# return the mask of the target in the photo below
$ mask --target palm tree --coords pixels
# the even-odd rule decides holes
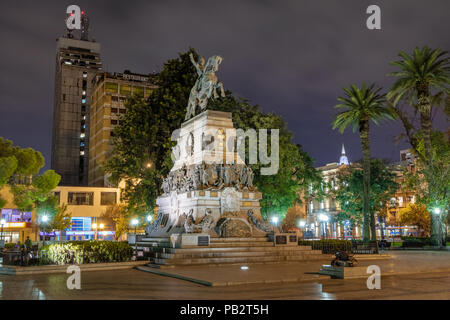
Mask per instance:
[[[440,91],[448,94],[450,81],[450,58],[446,56],[448,52],[437,49],[433,50],[426,46],[420,49],[416,47],[411,57],[403,51],[398,54],[402,59],[398,61],[391,62],[391,64],[399,68],[399,71],[387,74],[398,78],[387,95],[387,98],[392,101],[394,108],[400,100],[409,98],[409,103],[420,116],[420,135],[423,139],[423,154],[419,153],[419,137],[411,133],[412,129],[412,125],[401,111],[397,109],[398,114],[402,121],[411,144],[417,154],[430,169],[433,165],[431,136],[432,132],[431,107],[433,98],[432,91]],[[431,215],[431,238],[438,239],[438,228],[442,228],[441,222],[433,215]],[[427,193],[431,194],[429,188]]]
[[[342,134],[348,126],[352,126],[354,132],[359,129],[361,144],[363,155],[363,238],[365,242],[369,242],[370,228],[370,224],[372,227],[372,240],[376,240],[375,225],[374,216],[369,211],[370,161],[369,125],[371,120],[378,125],[379,120],[388,119],[395,119],[395,114],[393,109],[386,106],[386,99],[385,94],[380,94],[381,88],[375,88],[374,84],[367,86],[364,83],[360,89],[354,85],[344,89],[346,97],[339,97],[338,99],[341,103],[334,107],[343,111],[337,114],[333,123],[333,129],[338,128]]]
[[[431,132],[432,128],[431,111],[432,89],[440,89],[447,93],[450,82],[450,58],[445,56],[448,52],[437,49],[433,50],[425,46],[421,49],[415,48],[412,57],[402,51],[398,54],[402,59],[398,61],[391,62],[391,65],[398,67],[398,71],[387,74],[398,78],[387,95],[387,99],[392,101],[394,108],[402,98],[409,98],[409,102],[418,112],[420,116],[420,122],[424,143],[424,151],[425,161],[429,163],[431,160]],[[417,150],[417,145],[412,146]]]

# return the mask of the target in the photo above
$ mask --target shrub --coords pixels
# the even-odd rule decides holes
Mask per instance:
[[[107,262],[119,262],[132,260],[133,250],[127,242],[99,241],[92,240],[90,241],[74,241],[62,243],[57,243],[44,246],[40,249],[40,264],[56,264],[60,265],[69,264],[94,263]]]
[[[7,242],[9,243],[5,243],[4,248],[6,250],[15,248],[16,244],[17,243]]]
[[[402,247],[421,247],[431,245],[433,245],[433,241],[429,238],[419,237],[402,237],[403,243],[402,242]]]

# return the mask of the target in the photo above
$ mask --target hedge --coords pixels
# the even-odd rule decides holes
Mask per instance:
[[[40,264],[56,264],[60,265],[69,264],[94,263],[107,262],[117,262],[130,261],[133,254],[133,249],[127,242],[105,241],[100,241],[93,240],[89,241],[74,241],[51,244],[44,246],[40,249]]]
[[[403,239],[402,247],[417,247],[432,246],[434,245],[433,241],[429,238],[423,237],[401,237],[402,241]]]
[[[352,242],[348,240],[326,239],[320,240],[300,240],[299,245],[311,246],[313,250],[322,250],[322,253],[328,254],[330,253],[334,254],[338,251],[342,251],[351,252],[352,250]]]

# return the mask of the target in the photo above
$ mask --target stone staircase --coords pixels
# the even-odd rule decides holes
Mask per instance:
[[[211,238],[210,245],[206,247],[176,248],[171,247],[168,238],[144,238],[138,241],[138,250],[144,250],[144,257],[148,258],[149,262],[149,266],[158,267],[169,267],[191,265],[244,264],[257,263],[278,263],[294,261],[306,261],[328,259],[329,257],[325,255],[319,250],[312,250],[310,246],[274,246],[274,243],[268,241],[267,237],[255,237],[253,238]]]

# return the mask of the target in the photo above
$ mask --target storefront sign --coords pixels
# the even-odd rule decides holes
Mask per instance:
[[[26,227],[26,223],[24,222],[9,222],[4,225],[4,228],[24,228]]]

